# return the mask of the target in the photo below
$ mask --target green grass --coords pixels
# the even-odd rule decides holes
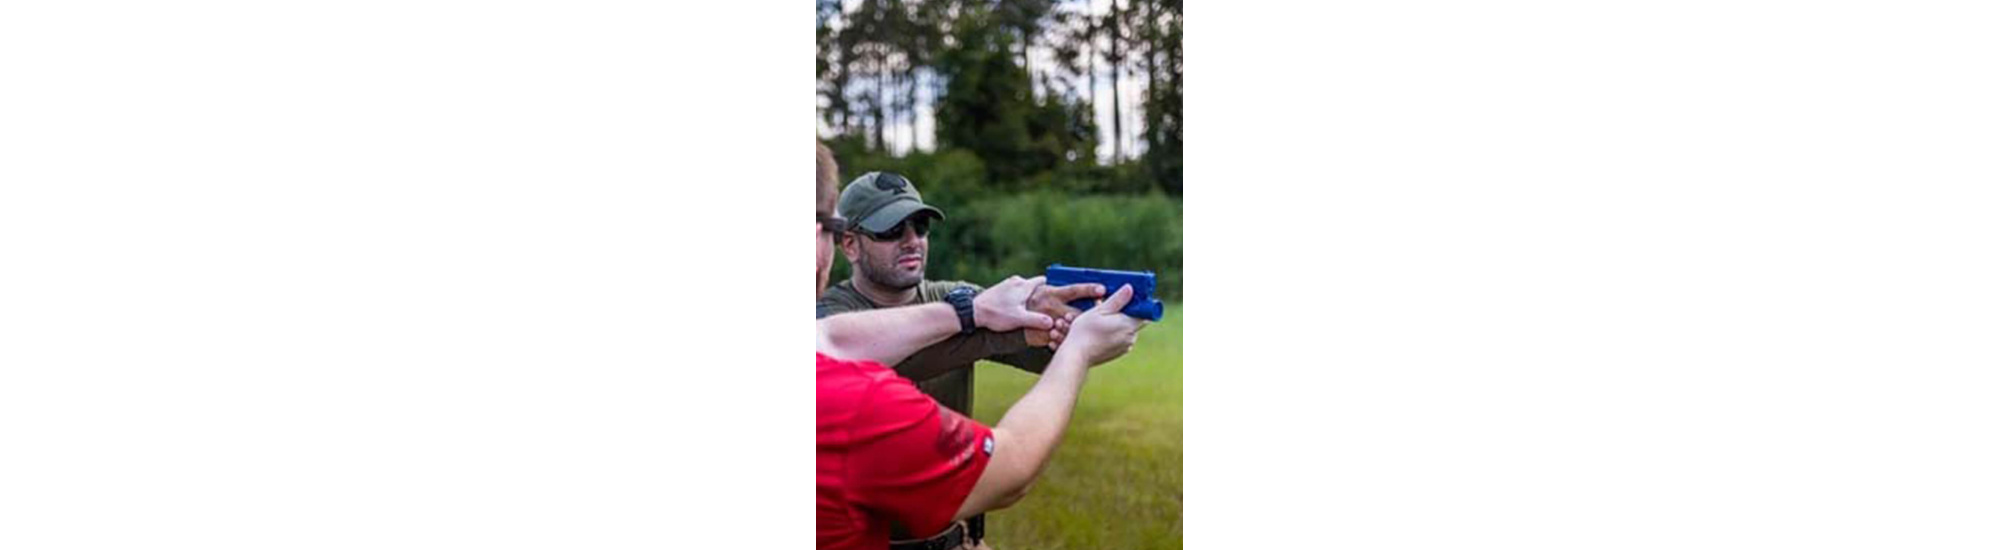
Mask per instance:
[[[1181,548],[1182,398],[1182,336],[1179,304],[1170,304],[1162,321],[1142,331],[1137,347],[1128,355],[1091,371],[1061,448],[1028,497],[1012,508],[988,514],[988,544],[996,549],[1136,549]],[[1036,380],[1035,376],[1004,365],[983,362],[977,367],[974,417],[991,426]]]

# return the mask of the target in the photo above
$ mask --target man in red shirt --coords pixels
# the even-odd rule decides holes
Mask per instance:
[[[1067,323],[1027,309],[1028,298],[1043,280],[1012,277],[966,300],[866,311],[819,319],[817,333],[817,547],[825,549],[879,549],[889,547],[889,521],[901,522],[915,532],[952,532],[953,523],[974,514],[1004,508],[1021,499],[1055,452],[1089,368],[1127,353],[1146,322],[1119,313],[1132,293],[1125,287]],[[975,327],[997,331],[1048,330],[1061,346],[1038,381],[991,429],[941,406],[888,367],[924,347]],[[818,145],[816,225],[817,253],[816,294],[825,290],[832,257],[833,237],[843,230],[844,221],[832,215],[839,173],[829,151]]]

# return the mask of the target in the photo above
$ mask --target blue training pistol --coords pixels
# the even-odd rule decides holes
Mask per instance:
[[[1156,321],[1162,318],[1164,311],[1163,303],[1153,298],[1156,278],[1152,271],[1139,272],[1070,267],[1054,264],[1047,268],[1045,284],[1052,286],[1064,286],[1082,283],[1094,283],[1103,285],[1107,296],[1117,291],[1121,286],[1130,285],[1133,291],[1132,299],[1120,312],[1132,317]],[[1096,305],[1097,299],[1086,298],[1070,302],[1070,306],[1080,309],[1087,309]]]

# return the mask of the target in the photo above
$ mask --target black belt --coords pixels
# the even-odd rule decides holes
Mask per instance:
[[[984,537],[984,514],[978,514],[961,523],[955,523],[944,532],[928,539],[892,542],[890,546],[891,550],[951,550],[959,548],[967,541],[982,541]]]

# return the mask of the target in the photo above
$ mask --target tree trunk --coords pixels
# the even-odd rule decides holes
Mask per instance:
[[[1099,52],[1096,48],[1096,39],[1098,35],[1098,24],[1095,18],[1086,12],[1085,17],[1087,26],[1084,55],[1087,65],[1088,92],[1086,96],[1091,120],[1095,123],[1097,114],[1095,107],[1097,84],[1096,57]],[[1093,159],[1098,151],[1092,151]]]
[[[874,75],[875,93],[873,108],[874,122],[872,130],[877,150],[887,151],[888,145],[885,139],[884,131],[886,119],[886,98],[883,81],[887,79],[885,70]]]
[[[1122,98],[1120,83],[1120,75],[1122,63],[1122,25],[1120,19],[1121,9],[1116,0],[1114,0],[1111,14],[1110,43],[1113,53],[1107,60],[1111,66],[1111,85],[1113,93],[1113,165],[1124,158],[1122,142],[1123,133]]]
[[[916,134],[923,131],[916,128],[916,111],[921,106],[915,101],[919,99],[916,93],[920,79],[916,73],[916,68],[910,68],[910,152],[916,152]]]
[[[1030,100],[1038,97],[1036,93],[1035,86],[1036,79],[1032,67],[1029,52],[1032,39],[1033,38],[1028,29],[1024,27],[1019,30],[1021,36],[1020,45],[1020,49],[1021,65],[1029,80]]]
[[[1089,102],[1094,104],[1097,81],[1095,59],[1098,52],[1095,45],[1095,40],[1097,36],[1097,24],[1095,19],[1087,21],[1088,29],[1086,35],[1084,56],[1087,64],[1087,68],[1089,92],[1087,96]]]
[[[1145,62],[1147,74],[1147,84],[1146,93],[1150,103],[1156,100],[1158,89],[1158,67],[1155,57],[1158,53],[1159,48],[1157,30],[1158,23],[1156,19],[1158,15],[1153,6],[1157,0],[1145,0],[1142,4],[1145,8],[1145,23],[1148,34],[1147,40],[1143,41],[1145,48]],[[1149,134],[1153,134],[1152,139],[1146,140],[1150,143],[1157,143],[1160,136],[1156,134],[1159,130],[1148,126],[1142,130]]]

